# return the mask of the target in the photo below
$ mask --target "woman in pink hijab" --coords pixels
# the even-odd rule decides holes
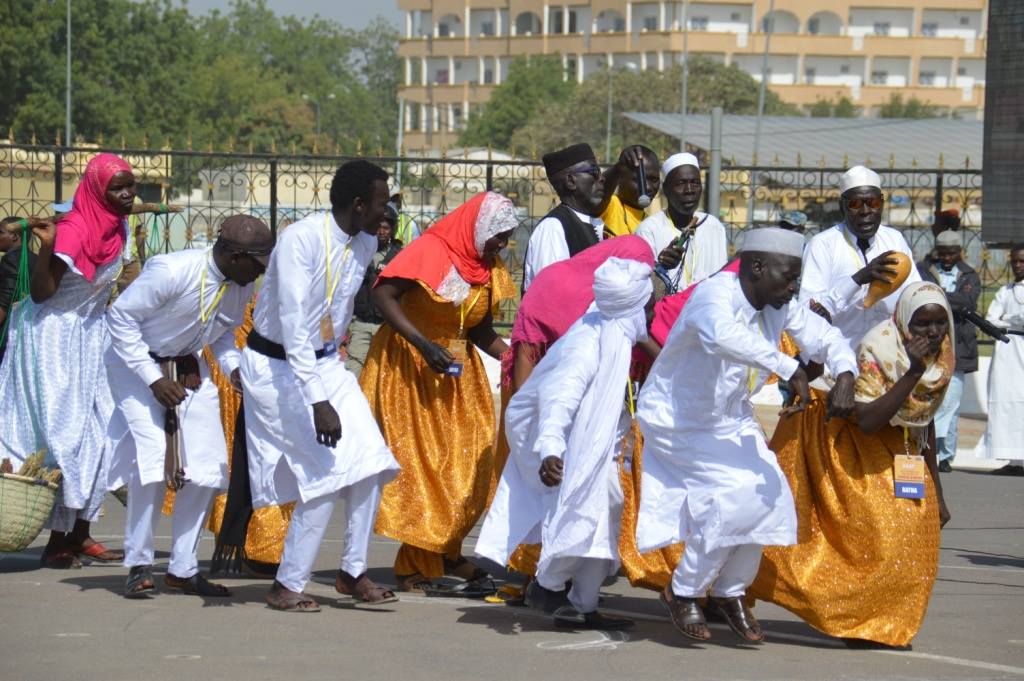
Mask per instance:
[[[125,217],[130,213],[137,189],[131,166],[115,154],[103,153],[90,160],[74,196],[73,209],[57,223],[33,219],[31,230],[39,241],[38,261],[31,275],[30,296],[11,308],[7,356],[0,366],[0,395],[6,407],[0,411],[0,456],[17,461],[44,447],[47,451],[47,466],[58,465],[62,472],[61,495],[48,523],[51,534],[41,560],[44,566],[54,568],[80,567],[79,556],[98,562],[121,562],[124,552],[110,550],[90,537],[90,522],[96,520],[106,491],[110,451],[106,432],[114,407],[102,358],[109,341],[104,314],[121,267],[127,233]]]

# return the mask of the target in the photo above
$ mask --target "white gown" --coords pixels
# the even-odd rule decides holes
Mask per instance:
[[[1010,343],[995,342],[988,379],[988,423],[980,452],[981,458],[1019,461],[1024,458],[1024,336],[1010,335]],[[989,308],[986,317],[988,321],[997,326],[1016,331],[1024,331],[1024,282],[1004,285],[997,293]]]

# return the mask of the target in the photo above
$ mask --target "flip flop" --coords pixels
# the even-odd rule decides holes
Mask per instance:
[[[40,563],[41,567],[53,569],[82,569],[82,562],[76,557],[75,553],[69,549],[62,549],[48,553],[44,551],[40,558]]]
[[[434,584],[422,587],[424,595],[431,597],[446,597],[478,599],[493,595],[497,592],[497,588],[493,581],[489,578],[485,580],[472,580],[453,585],[445,584]]]
[[[123,550],[110,550],[101,543],[95,542],[87,547],[83,546],[75,550],[76,556],[87,558],[91,561],[102,563],[119,563],[123,561],[125,556]]]

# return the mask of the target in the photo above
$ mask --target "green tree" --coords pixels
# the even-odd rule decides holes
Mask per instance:
[[[556,56],[532,57],[533,58],[518,57],[511,63],[507,79],[492,91],[489,101],[479,110],[472,113],[458,143],[467,146],[491,146],[504,149],[509,147],[513,133],[531,120],[540,109],[564,102],[570,97],[574,89],[574,81],[566,79],[560,58]]]
[[[826,117],[847,118],[856,117],[858,114],[858,109],[849,98],[845,96],[841,96],[835,101],[828,99],[818,99],[808,110],[810,117]]]
[[[571,98],[560,104],[548,105],[513,135],[512,145],[520,149],[546,150],[585,140],[603,157],[606,137],[608,74],[601,73],[593,75],[577,87]],[[612,74],[612,153],[614,157],[625,144],[641,142],[660,152],[678,149],[679,139],[658,133],[621,115],[628,111],[675,113],[680,111],[681,87],[681,69],[676,68],[660,72],[650,71],[639,73],[623,69],[613,69]],[[722,65],[705,57],[693,57],[690,61],[690,73],[688,87],[688,112],[698,114],[709,113],[714,106],[722,106],[728,114],[752,114],[757,112],[758,82],[737,67]],[[765,111],[766,115],[798,115],[798,108],[782,102],[777,95],[769,90],[766,94]]]
[[[851,118],[859,116],[859,109],[857,108],[849,97],[843,96],[838,99],[833,109],[832,116],[839,118]]]
[[[831,100],[819,99],[808,109],[809,116],[813,118],[823,118],[832,116],[833,106]]]
[[[933,118],[939,115],[938,108],[934,105],[929,104],[912,96],[909,100],[905,101],[900,93],[893,93],[887,103],[882,105],[879,110],[879,118],[909,118],[916,119]]]

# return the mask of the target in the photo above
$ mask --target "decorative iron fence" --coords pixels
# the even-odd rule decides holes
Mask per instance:
[[[88,160],[97,153],[108,150],[121,155],[136,169],[140,198],[146,201],[182,204],[183,213],[147,218],[147,252],[154,253],[212,243],[222,218],[241,211],[264,218],[277,231],[293,221],[328,206],[330,185],[336,167],[352,157],[333,155],[272,154],[135,148],[109,149],[86,145],[71,147],[8,142],[0,144],[0,215],[50,215],[52,203],[71,198]],[[403,211],[424,229],[477,192],[487,189],[500,191],[515,202],[521,219],[507,256],[513,276],[520,277],[526,244],[533,227],[557,202],[539,162],[496,159],[485,149],[458,155],[433,158],[407,157],[366,157],[386,168],[402,189]],[[886,193],[885,222],[901,229],[920,260],[932,248],[931,222],[936,208],[956,207],[961,211],[966,260],[979,271],[987,292],[979,307],[984,310],[995,288],[1010,277],[1004,251],[987,249],[981,238],[981,169],[878,169]],[[839,221],[838,186],[843,169],[764,166],[727,166],[721,171],[721,216],[733,248],[750,224],[773,224],[782,210],[801,209],[810,216],[809,234]],[[510,322],[516,306],[511,302],[503,317]]]

